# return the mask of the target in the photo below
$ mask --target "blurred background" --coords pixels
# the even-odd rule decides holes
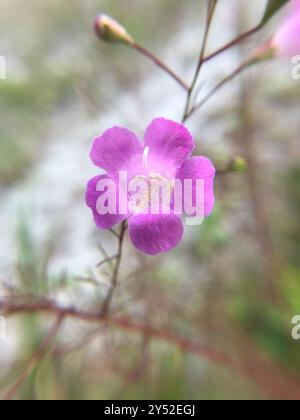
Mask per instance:
[[[274,60],[254,68],[228,86],[187,123],[197,142],[198,152],[211,158],[218,168],[223,168],[236,155],[247,159],[248,171],[220,176],[216,182],[216,209],[201,227],[187,227],[183,244],[165,257],[151,258],[138,254],[126,240],[119,285],[114,296],[112,312],[199,343],[205,348],[203,356],[163,339],[94,323],[66,320],[44,355],[32,364],[32,358],[55,321],[50,315],[22,314],[7,319],[7,338],[0,341],[0,395],[18,384],[10,397],[20,399],[231,399],[300,398],[300,342],[291,338],[292,318],[300,313],[300,248],[299,81],[292,80],[290,63]],[[93,34],[93,22],[98,12],[105,12],[120,21],[137,40],[158,55],[188,81],[192,79],[203,33],[206,1],[193,0],[26,0],[0,0],[0,54],[7,59],[7,79],[0,81],[0,288],[1,298],[34,300],[37,296],[50,297],[60,304],[96,311],[109,288],[110,264],[96,268],[100,260],[115,253],[116,239],[108,232],[97,231],[84,201],[86,181],[98,172],[88,160],[92,139],[113,125],[127,126],[140,135],[152,119],[161,116],[180,121],[186,95],[171,79],[130,48],[101,43]],[[209,42],[211,52],[261,20],[266,1],[220,0]],[[248,42],[209,62],[202,72],[202,94],[232,71],[251,51],[271,34],[281,20],[284,10],[262,31]]]

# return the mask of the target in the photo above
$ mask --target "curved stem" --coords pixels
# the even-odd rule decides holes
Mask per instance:
[[[150,51],[146,49],[146,48],[135,42],[131,43],[133,44],[130,44],[134,49],[152,61],[156,65],[165,72],[181,86],[185,91],[189,91],[189,87],[187,83],[182,79],[168,66],[164,63],[156,56]]]

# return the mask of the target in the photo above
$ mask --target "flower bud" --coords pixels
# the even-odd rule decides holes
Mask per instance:
[[[263,61],[275,58],[277,54],[277,52],[272,40],[273,39],[269,39],[269,40],[256,49],[250,56],[249,59],[249,65],[251,65],[259,63]]]
[[[133,44],[133,39],[128,33],[125,28],[112,18],[104,14],[101,14],[96,18],[94,26],[96,33],[102,40],[106,42],[116,43]]]
[[[243,172],[247,171],[248,166],[247,163],[246,159],[240,156],[236,156],[233,161],[232,164],[232,170],[235,172]]]

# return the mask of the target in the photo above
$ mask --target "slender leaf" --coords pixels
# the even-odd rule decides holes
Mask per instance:
[[[265,25],[274,15],[276,13],[290,0],[269,0],[262,22],[262,25]]]

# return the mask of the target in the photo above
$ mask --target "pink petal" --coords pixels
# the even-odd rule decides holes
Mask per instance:
[[[127,219],[128,215],[111,214],[107,214],[101,215],[97,210],[97,202],[102,193],[97,190],[97,186],[100,180],[104,180],[111,179],[108,175],[101,175],[103,176],[98,176],[92,179],[88,182],[86,194],[86,203],[88,207],[92,210],[96,226],[100,229],[109,229]],[[117,195],[116,199],[117,209],[118,211],[119,199],[118,189],[117,187],[118,183],[114,181],[116,186]],[[114,193],[112,197],[114,200]]]
[[[188,204],[195,206],[196,204],[196,180],[204,180],[204,216],[209,216],[213,210],[215,201],[214,196],[214,180],[216,171],[212,163],[208,158],[204,157],[194,157],[185,161],[183,165],[180,169],[175,178],[182,180],[181,181],[184,186],[184,180],[192,180],[192,195],[191,199]],[[186,203],[183,202],[183,209],[185,208]],[[184,193],[183,195],[183,200],[184,202]]]
[[[153,121],[146,130],[144,139],[145,147],[149,147],[148,163],[151,170],[153,172],[159,173],[170,178],[174,177],[177,171],[182,165],[185,160],[189,157],[195,146],[194,140],[188,130],[181,124],[161,118],[160,118]]]
[[[294,11],[294,12],[298,13],[296,12],[300,12],[300,0],[293,0],[292,3],[292,7]]]
[[[273,45],[276,49],[279,55],[290,57],[300,54],[300,10],[298,5],[298,10],[288,19],[286,21],[281,27],[275,35],[273,39]]]
[[[182,240],[184,231],[183,224],[180,217],[175,215],[144,215],[143,214],[132,216],[129,220],[129,233],[131,240],[136,248],[146,254],[152,256],[167,252],[176,247]]]
[[[96,139],[93,144],[91,154],[91,161],[97,166],[103,169],[110,174],[115,174],[119,171],[123,170],[127,170],[134,160],[142,161],[143,147],[142,142],[138,139],[134,133],[124,128],[118,127],[114,127],[104,132],[102,136]]]

